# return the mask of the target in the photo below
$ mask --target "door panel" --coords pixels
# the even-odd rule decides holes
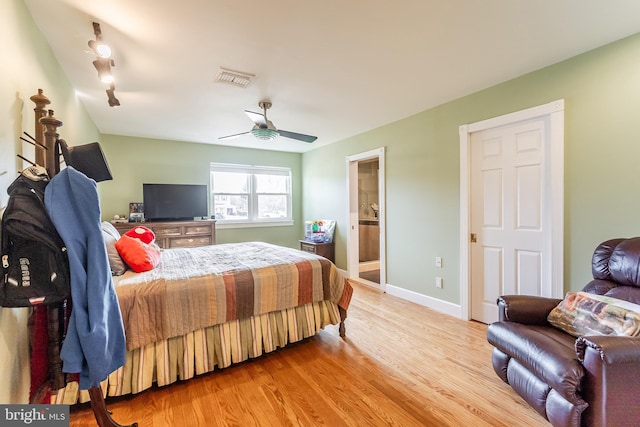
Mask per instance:
[[[539,231],[541,227],[541,202],[540,198],[541,190],[541,174],[539,165],[526,166],[518,167],[516,171],[517,175],[517,182],[516,187],[517,195],[517,199],[515,207],[517,209],[516,216],[516,228],[519,230],[535,230]]]
[[[482,173],[484,193],[483,208],[483,225],[485,228],[492,227],[497,229],[502,227],[503,198],[502,181],[502,170],[487,170]]]
[[[539,119],[523,123],[508,125],[471,134],[470,150],[471,154],[470,187],[471,200],[470,211],[471,232],[478,235],[477,243],[472,243],[470,252],[471,318],[487,323],[497,321],[496,297],[506,294],[541,295],[541,282],[545,268],[551,268],[544,262],[543,249],[545,236],[544,211],[545,190],[544,175],[544,153],[545,121]]]
[[[518,250],[516,253],[516,275],[517,277],[516,294],[534,295],[541,295],[540,282],[541,258],[539,252],[526,251],[522,250]]]

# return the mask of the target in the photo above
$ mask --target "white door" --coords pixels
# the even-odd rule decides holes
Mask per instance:
[[[486,323],[497,321],[496,299],[501,295],[510,294],[543,295],[543,279],[550,276],[550,260],[547,248],[549,228],[546,219],[547,184],[545,180],[545,140],[548,136],[547,121],[543,118],[537,118],[528,121],[472,133],[470,141],[470,244],[471,318]]]

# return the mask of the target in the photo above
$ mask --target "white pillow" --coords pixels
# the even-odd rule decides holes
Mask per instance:
[[[109,221],[102,221],[101,227],[107,251],[111,271],[112,275],[117,276],[124,274],[127,268],[126,265],[120,256],[115,246],[116,242],[121,238],[120,234],[114,226]]]

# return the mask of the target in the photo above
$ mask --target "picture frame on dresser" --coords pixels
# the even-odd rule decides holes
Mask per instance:
[[[144,222],[144,206],[142,202],[129,202],[129,222]]]

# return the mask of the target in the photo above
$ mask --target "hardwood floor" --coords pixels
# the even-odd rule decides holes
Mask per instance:
[[[379,284],[380,282],[380,270],[370,270],[372,271],[368,271],[360,272],[359,275],[362,280],[363,279]]]
[[[339,338],[336,326],[330,326],[316,336],[247,362],[166,387],[151,389],[134,396],[106,400],[114,419],[122,424],[137,421],[140,427],[149,426],[193,427],[202,426],[441,426],[549,426],[545,421],[496,376],[491,366],[491,347],[485,339],[486,325],[457,319],[391,296],[362,285],[354,284],[354,294],[346,323],[346,339]],[[92,410],[86,405],[72,409],[70,427],[96,425]]]

